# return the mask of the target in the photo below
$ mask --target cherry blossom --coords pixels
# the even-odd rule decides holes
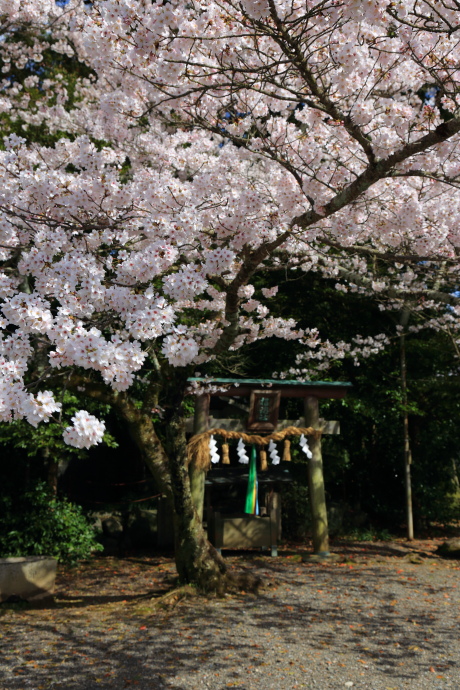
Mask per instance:
[[[105,425],[94,416],[82,410],[76,413],[72,418],[72,426],[67,427],[64,432],[63,436],[66,443],[77,448],[88,448],[93,445],[101,442],[105,429]]]
[[[293,319],[274,317],[269,307],[279,288],[269,285],[270,270],[316,272],[335,281],[338,290],[374,295],[384,309],[398,309],[408,301],[429,327],[458,329],[458,249],[460,245],[459,60],[459,9],[447,0],[433,13],[431,3],[406,0],[400,2],[313,0],[237,0],[154,3],[124,0],[2,3],[1,80],[0,114],[5,115],[5,139],[0,154],[0,359],[0,419],[25,418],[35,425],[61,409],[48,390],[30,392],[28,378],[37,348],[47,357],[45,378],[81,372],[121,395],[149,368],[202,366],[219,355],[271,336],[300,342],[304,349],[292,371],[305,377],[328,366],[327,362],[349,356],[356,362],[381,350],[387,344],[383,334],[334,344],[322,341],[313,324],[301,330]],[[65,441],[82,448],[101,440],[104,429],[85,411],[78,412],[64,434]],[[59,61],[64,56],[78,66],[71,80]],[[265,287],[257,289],[256,272],[265,272]]]

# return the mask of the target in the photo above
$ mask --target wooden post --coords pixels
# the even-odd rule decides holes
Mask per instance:
[[[206,471],[190,466],[189,473],[192,497],[194,506],[201,521],[203,518],[204,499],[205,489],[205,483]],[[209,394],[196,396],[195,401],[194,430],[194,434],[202,433],[208,430],[208,421],[210,398]]]
[[[308,442],[312,455],[308,462],[308,475],[310,503],[312,518],[312,528],[313,546],[314,554],[323,555],[329,555],[329,543],[327,513],[326,505],[322,458],[321,445],[321,439],[316,439],[309,437]],[[320,429],[318,399],[314,397],[305,397],[305,426]]]
[[[407,539],[410,541],[414,539],[413,511],[412,504],[412,494],[411,471],[412,457],[410,444],[409,425],[409,421],[407,407],[408,403],[407,384],[406,349],[405,348],[405,336],[403,331],[400,337],[401,376],[403,416],[403,430],[404,452],[404,467],[406,502],[407,532]],[[403,326],[407,325],[407,319]],[[407,316],[408,318],[408,311],[406,311]],[[405,315],[403,312],[403,319]]]

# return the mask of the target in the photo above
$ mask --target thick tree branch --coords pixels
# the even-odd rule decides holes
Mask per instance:
[[[324,213],[320,214],[312,210],[294,218],[290,227],[296,226],[305,229],[324,218],[328,217],[352,203],[378,181],[389,176],[391,171],[399,164],[407,160],[411,157],[443,142],[460,132],[460,118],[454,118],[442,124],[416,141],[407,144],[397,151],[386,158],[372,164],[351,183],[324,205]]]
[[[137,446],[144,461],[150,470],[161,491],[170,499],[172,495],[170,475],[168,469],[168,458],[161,442],[155,431],[151,416],[138,408],[130,397],[124,392],[115,391],[100,383],[95,382],[89,378],[73,373],[68,379],[68,387],[95,400],[113,406],[119,413],[127,425],[130,434]]]
[[[285,232],[273,242],[264,244],[248,255],[247,259],[243,261],[242,265],[236,276],[226,289],[226,295],[225,318],[228,324],[223,330],[223,332],[212,350],[215,355],[228,350],[240,333],[239,324],[239,307],[241,302],[241,298],[238,293],[241,287],[247,285],[251,277],[253,276],[260,264],[288,239],[290,232]]]

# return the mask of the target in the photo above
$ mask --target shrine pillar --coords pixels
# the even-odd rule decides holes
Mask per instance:
[[[202,469],[190,465],[189,470],[189,474],[192,498],[195,508],[200,519],[202,522],[203,516],[206,472]],[[193,431],[194,435],[202,433],[208,430],[208,422],[210,399],[209,393],[202,395],[196,395],[195,400],[194,427]]]
[[[308,460],[308,479],[310,504],[312,519],[312,530],[313,548],[314,554],[321,555],[329,555],[329,542],[327,513],[324,482],[321,443],[321,437],[317,438],[311,437],[308,438],[308,443],[312,454],[312,458]],[[304,404],[305,426],[317,429],[321,429],[319,417],[319,406],[317,397],[306,397]]]

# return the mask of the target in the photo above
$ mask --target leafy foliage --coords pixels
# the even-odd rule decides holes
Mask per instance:
[[[64,442],[62,435],[63,425],[59,420],[53,419],[45,424],[41,424],[36,427],[32,426],[24,420],[18,420],[7,423],[0,423],[0,446],[12,448],[24,453],[30,458],[36,457],[44,450],[51,453],[55,456],[63,457],[71,455],[79,457],[85,457],[87,451],[70,446]],[[80,409],[81,402],[76,394],[65,391],[62,397],[64,418],[68,419]],[[86,404],[90,411],[96,411],[101,418],[105,418],[110,413],[110,406],[89,400]],[[103,443],[110,448],[118,447],[115,439],[110,433],[106,432],[103,437]]]
[[[37,483],[33,489],[20,495],[0,497],[0,552],[2,557],[14,556],[41,555],[53,556],[62,561],[70,563],[89,558],[93,552],[102,550],[96,539],[96,534],[80,508],[66,500],[53,497],[44,483]]]
[[[340,420],[341,432],[340,436],[325,436],[323,440],[324,470],[328,504],[340,503],[349,506],[351,513],[350,525],[345,524],[345,530],[353,529],[353,514],[367,514],[367,528],[398,530],[405,522],[403,451],[403,399],[401,387],[399,338],[394,335],[399,312],[381,312],[377,300],[351,293],[345,294],[335,289],[333,280],[327,281],[311,274],[291,277],[281,271],[276,277],[280,288],[272,311],[277,315],[293,314],[303,329],[317,325],[322,338],[335,342],[340,339],[350,340],[356,332],[366,336],[383,332],[393,336],[386,351],[367,359],[357,368],[350,359],[333,362],[331,368],[320,377],[326,380],[347,380],[353,382],[353,389],[343,401],[321,401],[321,417]],[[460,513],[456,495],[460,437],[457,423],[460,401],[455,348],[447,333],[425,331],[406,335],[408,382],[408,410],[413,461],[412,470],[414,513],[417,530],[433,523],[458,521]],[[287,369],[301,350],[299,342],[284,343],[271,340],[255,343],[249,350],[248,373],[255,377],[272,377],[273,371]],[[304,531],[308,520],[307,471],[296,478],[296,484],[285,493],[283,529],[291,535]],[[293,419],[303,414],[301,403],[292,400],[281,415]],[[264,278],[259,276],[258,289],[265,287]]]

